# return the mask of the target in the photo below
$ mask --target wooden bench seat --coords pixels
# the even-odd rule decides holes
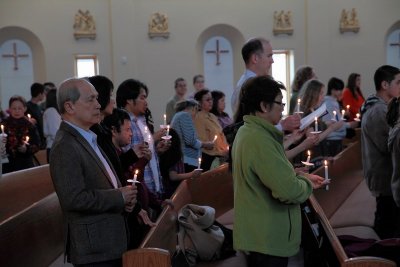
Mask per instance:
[[[4,174],[0,180],[0,222],[21,211],[30,206],[34,203],[54,192],[53,184],[50,176],[49,165],[41,166],[5,174]]]
[[[52,262],[63,252],[62,219],[62,212],[51,179],[48,165],[41,166],[5,174],[0,180],[0,266],[23,266],[38,267],[47,266]]]
[[[373,229],[374,215],[376,204],[375,200],[372,196],[367,187],[363,177],[361,158],[361,149],[360,142],[356,142],[351,144],[342,152],[335,157],[333,162],[329,166],[329,178],[332,180],[328,191],[323,189],[316,190],[307,202],[316,221],[312,222],[312,228],[317,229],[314,234],[318,244],[318,252],[322,258],[331,259],[330,262],[335,262],[334,266],[396,266],[395,263],[386,259],[375,257],[364,257],[348,258],[338,238],[341,235],[351,235],[363,238],[372,238],[378,240],[380,239]],[[324,166],[313,172],[321,176],[324,176]],[[330,240],[326,243],[324,240]]]
[[[362,183],[362,177],[360,155],[360,146],[357,142],[349,145],[346,149],[336,157],[334,161],[329,167],[329,173],[332,180],[329,192],[322,189],[316,191],[307,202],[308,212],[303,226],[305,230],[304,243],[314,243],[316,251],[313,256],[317,255],[318,261],[304,263],[309,266],[395,266],[395,263],[386,259],[374,257],[364,257],[348,258],[328,218],[335,224],[335,229],[339,232],[349,230],[356,234],[363,231],[363,227],[372,230],[371,223],[371,210],[375,211],[374,202],[369,195],[364,193],[366,188]],[[233,184],[232,175],[228,172],[227,164],[216,169],[205,173],[199,179],[183,181],[171,199],[175,208],[166,207],[157,221],[157,225],[149,232],[139,249],[128,251],[123,256],[124,267],[149,266],[171,266],[170,257],[176,249],[177,213],[182,206],[188,203],[193,203],[215,207],[217,220],[231,228],[233,224]],[[245,257],[240,252],[236,256],[222,261],[212,262],[201,262],[196,266],[246,266]],[[357,211],[349,209],[340,209],[347,206],[372,205],[363,216],[365,218],[357,218]],[[348,213],[354,215],[352,221],[346,221]],[[323,167],[315,171],[320,175],[324,175]],[[360,193],[361,199],[356,195]]]
[[[157,265],[151,265],[150,261],[154,261],[155,257],[151,248],[161,248],[164,253],[168,251],[171,256],[175,252],[177,243],[176,237],[177,229],[177,214],[184,205],[191,203],[210,206],[215,208],[217,221],[221,215],[228,222],[233,222],[233,215],[232,211],[233,205],[233,180],[226,164],[211,171],[202,174],[200,178],[183,181],[171,199],[173,204],[173,208],[168,206],[163,211],[157,221],[157,226],[152,228],[140,246],[139,250],[132,250],[124,254],[124,266],[155,266]],[[221,261],[207,262],[199,262],[196,266],[246,266],[245,256],[238,252],[236,256]],[[170,265],[158,265],[157,266],[171,266]],[[148,248],[149,254],[145,255]],[[169,260],[169,258],[164,258],[164,260]],[[142,260],[148,258],[148,260]]]

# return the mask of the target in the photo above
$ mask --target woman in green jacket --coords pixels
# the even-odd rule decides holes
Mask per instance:
[[[242,88],[240,103],[244,115],[244,124],[239,130],[234,141],[232,151],[232,162],[234,182],[234,227],[233,232],[235,249],[248,252],[249,266],[287,266],[288,257],[295,255],[299,250],[301,235],[301,224],[300,203],[304,202],[312,193],[313,188],[318,188],[325,184],[323,177],[304,173],[300,175],[296,174],[291,164],[286,157],[283,145],[283,133],[274,127],[280,120],[283,108],[281,89],[285,89],[283,85],[266,76],[260,76],[248,80]]]

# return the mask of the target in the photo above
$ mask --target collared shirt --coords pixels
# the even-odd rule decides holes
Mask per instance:
[[[117,179],[115,175],[110,166],[98,147],[97,142],[97,135],[93,132],[89,130],[90,131],[87,131],[71,123],[72,122],[65,121],[65,122],[79,132],[84,139],[88,142],[93,149],[96,154],[99,158],[105,168],[111,179],[114,188],[118,188],[118,184]]]
[[[236,87],[232,95],[231,100],[232,110],[234,114],[237,111],[239,98],[240,93],[242,85],[249,79],[258,75],[252,71],[248,69],[246,69],[244,73],[241,77],[237,83]]]
[[[137,117],[131,113],[129,114],[131,121],[131,128],[133,133],[130,147],[132,147],[137,144],[142,144],[143,142],[147,142],[152,153],[152,157],[148,164],[145,167],[143,175],[145,184],[152,193],[162,193],[163,191],[160,171],[159,167],[158,158],[154,145],[154,141],[151,133],[149,129],[145,130],[146,124],[144,116],[139,116]]]

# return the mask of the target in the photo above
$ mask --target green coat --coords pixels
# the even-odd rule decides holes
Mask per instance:
[[[295,255],[299,249],[301,237],[301,217],[299,204],[305,201],[312,194],[312,185],[307,179],[301,176],[297,176],[291,164],[286,157],[283,146],[283,134],[271,124],[261,118],[249,115],[244,117],[244,125],[239,129],[232,148],[234,188],[234,226],[233,233],[235,250],[250,251],[276,256],[287,257]]]

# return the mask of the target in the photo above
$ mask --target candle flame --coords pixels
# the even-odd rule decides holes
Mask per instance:
[[[140,172],[138,171],[140,170],[136,169],[134,174],[136,175]]]
[[[27,116],[30,120],[31,119],[31,115],[29,114],[27,114]]]
[[[359,118],[360,116],[359,112],[358,114],[357,112],[356,117]]]
[[[25,138],[25,142],[29,142],[29,136],[26,136]]]
[[[327,164],[327,160],[324,160],[324,166],[327,167],[328,163]]]
[[[350,107],[350,105],[346,105],[346,108],[349,109]]]
[[[311,151],[309,149],[307,152],[308,157],[309,156],[311,156]]]
[[[301,103],[301,99],[299,97],[297,100],[298,105],[299,104]]]

